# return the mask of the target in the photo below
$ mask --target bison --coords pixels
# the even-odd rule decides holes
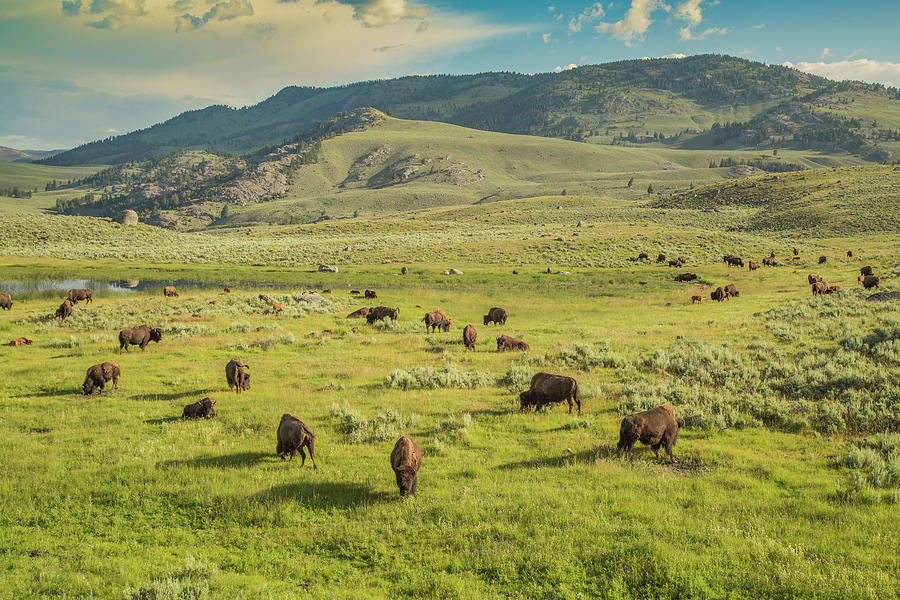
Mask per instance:
[[[810,273],[808,276],[808,281],[810,285],[814,284],[818,282],[822,281],[822,277],[818,275]]]
[[[87,370],[85,380],[82,387],[84,395],[92,395],[94,390],[98,388],[101,395],[107,381],[113,380],[114,389],[117,389],[117,385],[120,374],[120,369],[118,364],[111,362],[105,362],[103,363],[94,365]]]
[[[728,298],[728,293],[720,285],[717,289],[710,293],[710,298],[715,301],[720,302]]]
[[[852,250],[848,250],[847,252],[847,256],[848,258],[852,258],[853,256],[853,254]]]
[[[798,248],[794,247],[793,250],[793,255],[796,256],[794,257],[799,256],[799,252]]]
[[[874,275],[866,275],[863,280],[863,286],[865,289],[869,289],[873,287],[879,287],[879,278]]]
[[[666,255],[661,253],[659,254],[658,255],[656,261],[657,263],[661,263],[666,262]]]
[[[208,397],[206,397],[196,402],[185,406],[183,410],[182,419],[207,418],[205,419],[211,418],[216,416],[216,412],[214,408],[216,401]]]
[[[407,266],[403,266],[401,270],[401,274],[403,275],[407,275],[409,271],[408,267]]]
[[[466,348],[474,351],[477,338],[477,332],[474,326],[468,323],[463,330],[463,342]]]
[[[512,351],[528,351],[530,348],[528,344],[523,341],[504,334],[501,334],[497,339],[497,352]]]
[[[572,413],[573,403],[577,405],[578,413],[581,414],[581,395],[576,380],[570,377],[540,372],[532,377],[529,390],[520,394],[520,407],[522,411],[533,405],[537,411],[549,404],[567,401],[570,415]]]
[[[346,318],[366,318],[370,311],[370,307],[363,307],[349,314]]]
[[[393,321],[397,320],[399,312],[399,308],[392,308],[384,306],[379,306],[377,307],[370,308],[368,314],[366,315],[367,323],[372,324],[377,320],[381,320],[389,317]]]
[[[231,293],[231,289],[228,287],[224,287],[223,289],[223,293],[226,294],[227,294]]]
[[[259,294],[258,297],[259,300],[265,303],[271,303],[271,300],[269,296],[263,294]]]
[[[828,293],[829,285],[824,281],[818,281],[812,284],[812,296]]]
[[[7,344],[10,346],[17,346],[30,345],[33,343],[30,339],[23,337],[18,338],[14,339]]]
[[[493,323],[501,325],[505,325],[508,315],[506,310],[496,307],[489,308],[488,314],[483,316],[483,325],[487,326],[488,324]]]
[[[777,263],[774,257],[765,257],[762,261],[763,266],[777,266]]]
[[[757,261],[751,259],[750,261],[749,259],[748,266],[750,271],[756,270],[760,267]]]
[[[824,256],[820,256],[818,260],[818,264],[825,264],[827,261],[827,257],[823,255]]]
[[[668,261],[669,266],[671,267],[675,267],[677,268],[683,266],[683,262],[678,259],[673,259]]]
[[[704,296],[700,295],[692,295],[691,298],[692,304],[695,303],[700,303],[704,300]]]
[[[227,364],[225,369],[226,373],[226,379],[230,389],[233,389],[237,394],[250,389],[250,374],[244,371],[249,368],[249,365],[244,364],[239,358],[232,358]]]
[[[88,289],[70,289],[67,297],[73,304],[77,304],[78,301],[84,301],[88,303],[92,302],[92,291]]]
[[[869,275],[873,275],[873,268],[868,265],[863,267],[860,270],[861,275],[865,276]]]
[[[57,310],[55,314],[55,318],[60,318],[61,320],[65,320],[71,316],[73,312],[73,303],[69,299],[65,299]]]
[[[402,497],[406,497],[415,493],[417,488],[417,474],[422,462],[422,455],[420,446],[413,440],[406,436],[401,436],[396,443],[390,457],[391,466],[395,473],[397,486]]]
[[[697,279],[697,275],[693,273],[684,273],[676,276],[674,279],[677,282],[689,282]]]
[[[162,338],[162,332],[161,328],[144,325],[134,327],[121,330],[118,337],[120,345],[119,353],[121,354],[122,350],[129,351],[129,345],[138,345],[143,352],[150,341],[159,343]]]
[[[164,289],[164,296],[167,297],[178,297],[179,295],[175,287],[173,286],[165,286]]]
[[[727,257],[726,263],[730,266],[737,266],[743,268],[744,264],[742,258],[734,256],[729,256],[731,257]]]
[[[644,252],[640,252],[637,258],[638,262],[639,261],[649,260],[649,255]]]
[[[10,294],[6,293],[0,293],[0,308],[8,310],[12,310],[13,302]]]
[[[433,334],[438,327],[443,331],[447,332],[452,324],[452,320],[450,320],[442,310],[437,310],[427,313],[423,319],[426,326],[426,332],[429,332],[429,328]]]
[[[735,297],[739,297],[740,293],[739,292],[734,284],[729,284],[725,286],[724,291],[730,296]]]
[[[372,290],[366,289],[364,293],[364,297],[367,299],[372,299],[377,298],[376,290]]]
[[[306,455],[304,451],[304,447],[308,450],[315,470],[317,466],[314,456],[314,444],[315,436],[308,426],[292,414],[284,413],[277,430],[277,440],[276,453],[283,461],[286,456],[290,456],[290,460],[299,453],[301,457],[301,467],[305,466]]]
[[[620,437],[617,447],[617,454],[623,451],[626,457],[630,456],[631,451],[636,441],[640,441],[644,444],[651,446],[657,458],[659,458],[659,449],[663,445],[670,459],[675,462],[673,449],[683,422],[676,419],[674,408],[668,404],[664,404],[653,409],[627,416],[622,420],[620,428]]]

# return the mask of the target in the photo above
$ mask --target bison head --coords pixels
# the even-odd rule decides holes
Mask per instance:
[[[161,341],[162,337],[162,332],[161,328],[150,328],[150,340],[157,342]]]
[[[94,388],[94,383],[92,379],[88,377],[82,386],[84,396],[92,395]]]
[[[245,372],[244,374],[243,372],[243,377],[241,383],[241,389],[244,390],[249,390],[250,388],[250,374]]]
[[[485,315],[483,318],[483,325],[486,326],[488,325],[491,320],[491,319],[490,315]]]
[[[533,392],[529,390],[520,394],[520,410],[524,411],[529,407],[535,404],[535,401]]]
[[[216,412],[214,408],[215,401],[214,401],[209,398],[204,398],[201,402],[201,415],[205,418],[211,418],[216,416]]]
[[[400,467],[395,470],[397,484],[402,497],[407,497],[415,492],[417,485],[417,472],[411,467]]]

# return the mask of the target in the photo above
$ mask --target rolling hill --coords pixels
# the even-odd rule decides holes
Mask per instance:
[[[531,75],[500,73],[403,77],[398,79],[362,82],[333,88],[288,87],[257,105],[236,109],[218,105],[188,112],[146,129],[89,143],[45,160],[50,165],[112,164],[141,160],[190,149],[244,153],[291,139],[320,122],[356,108],[372,106],[396,117],[449,123],[482,130],[607,143],[659,143],[679,148],[718,123],[746,123],[765,115],[778,119],[774,111],[791,101],[805,105],[841,88],[841,84],[781,66],[768,65],[727,56],[703,55],[677,59],[634,60],[587,66],[562,72]],[[897,91],[860,84],[855,89],[860,99],[851,108],[853,118],[872,119],[881,114],[896,115]],[[726,140],[701,137],[691,148],[712,148]],[[882,124],[886,127],[900,128],[900,119]],[[755,148],[750,139],[741,139],[742,147]],[[784,130],[781,135],[791,137],[794,130]]]

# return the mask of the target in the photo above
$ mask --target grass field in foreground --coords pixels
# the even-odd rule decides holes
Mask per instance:
[[[262,290],[287,309],[276,319],[248,282],[228,296],[215,291],[185,291],[178,299],[164,299],[159,290],[127,296],[100,294],[62,326],[46,319],[60,301],[25,297],[0,315],[0,343],[21,335],[34,339],[32,347],[0,347],[7,370],[0,392],[0,596],[84,598],[232,597],[611,598],[887,598],[899,595],[897,457],[884,463],[881,488],[853,482],[867,471],[849,468],[852,446],[876,431],[857,424],[852,391],[869,390],[865,410],[877,410],[877,399],[895,403],[899,367],[896,305],[867,303],[853,287],[858,266],[869,260],[887,277],[898,262],[887,246],[876,255],[866,239],[843,239],[838,245],[867,249],[860,259],[747,272],[709,260],[688,267],[713,284],[736,283],[743,295],[726,303],[689,304],[689,296],[710,291],[667,281],[670,269],[650,265],[574,270],[570,276],[541,275],[535,267],[514,277],[505,266],[462,265],[467,274],[449,279],[436,274],[442,265],[411,264],[412,274],[399,277],[396,265],[349,266],[335,276],[275,267],[205,265],[173,267],[140,263],[13,259],[0,272],[1,278],[123,277],[301,282],[334,289],[319,313],[283,290]],[[689,420],[676,445],[677,463],[657,460],[642,446],[631,463],[614,457],[619,419],[635,404],[658,401],[655,384],[674,390],[676,409]],[[540,369],[576,376],[585,396],[583,415],[569,417],[563,407],[538,415],[520,413],[515,399],[523,381]],[[274,453],[276,425],[283,411],[296,414],[315,430],[319,470],[279,461]],[[389,467],[389,451],[400,432],[419,440],[424,452],[418,495],[401,501]],[[343,317],[366,302],[348,297],[347,288],[376,287],[380,304],[401,307],[398,324],[373,328]],[[123,367],[119,390],[84,399],[79,388],[88,365],[113,359]],[[162,343],[118,356],[115,339],[119,327],[148,321],[166,330]],[[223,370],[232,355],[251,364],[252,389],[240,396],[227,392]],[[845,286],[845,294],[811,301],[804,274],[810,268]],[[197,423],[178,420],[183,406],[206,395],[217,399],[218,418]],[[424,334],[421,315],[440,306],[456,321],[448,334]],[[496,332],[523,335],[533,349],[525,355],[493,353]],[[506,327],[482,326],[480,318],[490,306],[503,306],[511,313]],[[479,329],[478,351],[464,351],[459,329],[469,321]],[[841,406],[841,421],[829,421],[831,404]],[[790,419],[803,409],[809,420]]]

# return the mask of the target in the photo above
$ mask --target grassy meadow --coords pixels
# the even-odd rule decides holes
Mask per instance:
[[[900,594],[897,525],[900,508],[900,325],[896,302],[870,303],[855,281],[861,265],[870,264],[883,277],[882,290],[898,290],[896,232],[848,237],[835,225],[827,236],[739,228],[759,207],[659,208],[568,196],[430,209],[391,219],[356,220],[232,233],[179,234],[147,227],[125,228],[105,221],[34,214],[0,216],[5,231],[0,281],[44,281],[57,279],[195,281],[176,298],[163,298],[161,287],[124,294],[97,287],[93,304],[79,303],[65,324],[50,318],[64,295],[26,294],[0,315],[0,342],[26,335],[32,346],[0,348],[8,368],[0,393],[0,596],[47,598],[399,598],[891,598]],[[614,456],[621,416],[669,401],[685,422],[671,463],[639,445],[631,462]],[[519,412],[517,395],[538,370],[575,376],[584,396],[582,414],[569,416],[564,405],[539,414]],[[318,470],[276,458],[275,430],[284,411],[297,415],[315,431]],[[401,433],[415,438],[424,449],[417,496],[401,500],[389,464],[390,449]],[[109,359],[122,365],[119,388],[87,399],[80,391],[86,368]],[[163,342],[118,355],[117,330],[146,322],[164,327]],[[773,250],[783,265],[753,272],[724,266],[720,255],[731,252],[760,259]],[[250,364],[251,390],[230,394],[222,371],[232,355]],[[345,316],[362,305],[400,307],[399,321],[369,325]],[[217,418],[196,422],[180,420],[182,407],[205,396],[216,399]],[[440,307],[455,321],[449,333],[425,334],[422,315]],[[806,279],[812,271],[845,288],[841,293],[812,299]],[[633,261],[639,251],[689,257],[683,269]],[[494,338],[500,331],[527,340],[530,352],[497,354]],[[493,305],[509,310],[507,326],[482,326],[481,317]],[[722,304],[709,301],[709,291],[731,282],[742,294]],[[464,350],[460,330],[469,322],[479,330],[477,351]],[[683,270],[698,273],[699,284],[676,284],[671,277]],[[340,264],[340,274],[314,272],[318,261]],[[349,295],[366,287],[378,290],[375,302]],[[327,289],[322,302],[306,302],[303,292]],[[286,306],[277,317],[258,293]],[[464,275],[441,276],[448,267],[460,267]]]

